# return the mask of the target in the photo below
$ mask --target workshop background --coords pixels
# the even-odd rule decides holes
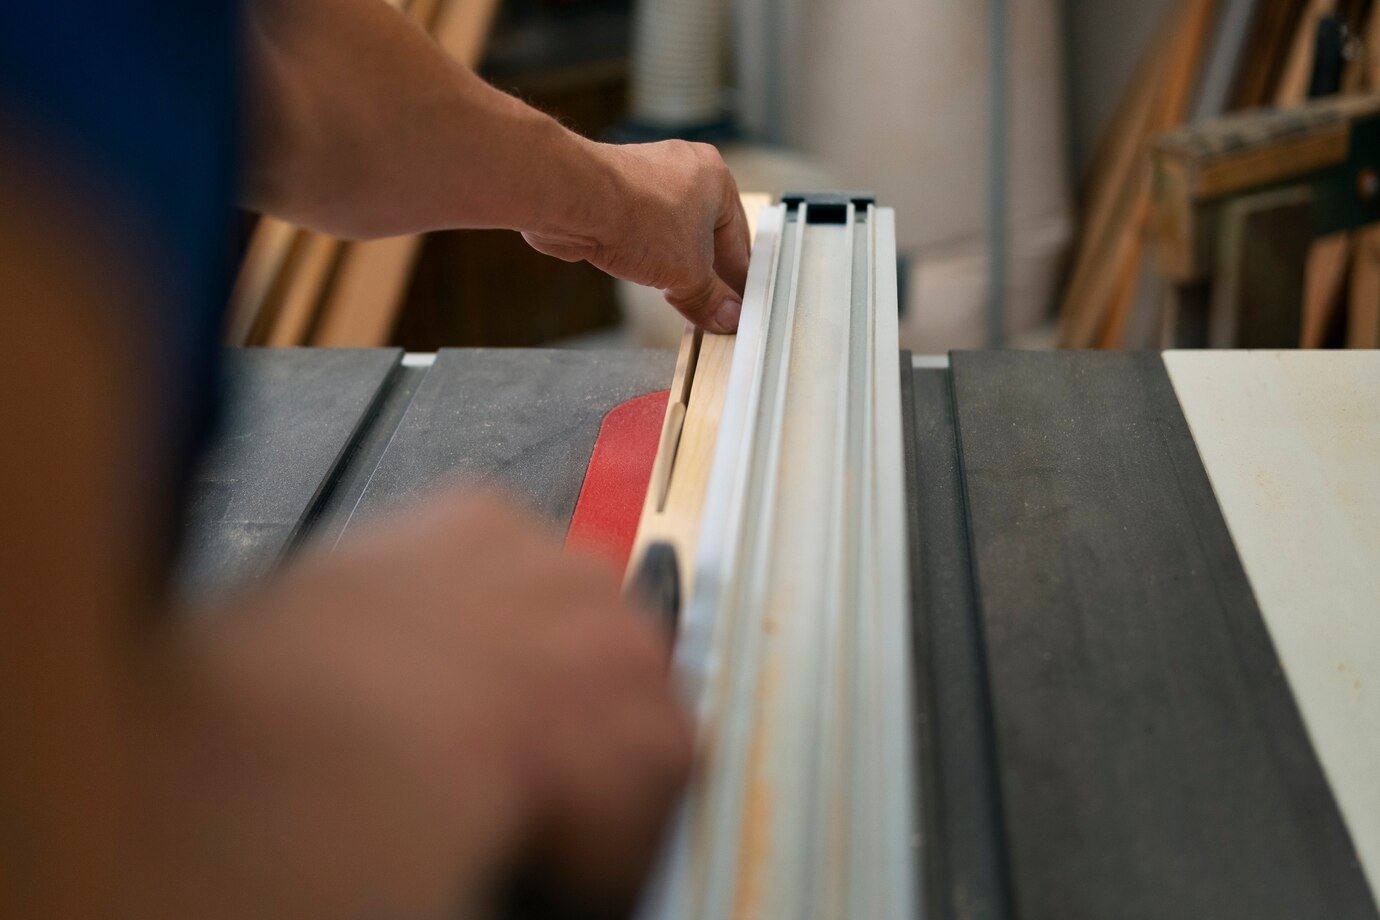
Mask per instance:
[[[1374,134],[1380,106],[1380,19],[1372,0],[971,0],[379,0],[400,5],[452,53],[491,80],[593,137],[618,141],[682,137],[718,144],[744,191],[866,189],[897,211],[902,347],[924,354],[969,347],[1380,346],[1380,195]],[[393,344],[421,352],[452,346],[675,347],[682,323],[655,292],[613,282],[592,267],[545,258],[505,231],[458,231],[371,242],[344,242],[248,215],[245,255],[226,331],[230,344],[361,346]],[[1228,179],[1204,202],[1162,176],[1209,166]],[[1232,121],[1233,113],[1264,107],[1254,120]],[[1373,166],[1355,175],[1348,165],[1359,156]],[[1223,161],[1224,146],[1250,149]],[[1184,212],[1193,234],[1174,222]]]

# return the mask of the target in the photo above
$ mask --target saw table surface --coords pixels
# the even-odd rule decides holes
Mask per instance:
[[[406,356],[398,349],[229,349],[227,362],[228,420],[196,476],[178,580],[185,595],[196,597],[262,576],[305,540],[332,542],[368,516],[409,506],[407,501],[444,482],[466,481],[502,490],[546,519],[561,534],[568,526],[601,421],[610,409],[630,398],[665,388],[675,362],[670,352],[501,349],[443,349],[434,356]]]
[[[1375,917],[1373,887],[1380,876],[1380,801],[1374,780],[1380,731],[1380,354],[985,352],[909,367],[903,373],[911,537],[925,916],[937,918]],[[304,540],[332,541],[374,514],[406,506],[433,484],[458,478],[504,488],[563,532],[570,520],[602,418],[615,405],[668,386],[675,363],[672,353],[461,349],[422,359],[392,350],[247,352],[231,356],[229,421],[196,482],[181,584],[193,596],[262,575]]]

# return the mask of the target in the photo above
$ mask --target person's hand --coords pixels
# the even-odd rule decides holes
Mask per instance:
[[[579,226],[567,231],[525,232],[525,240],[539,251],[569,261],[586,260],[613,276],[662,290],[669,303],[698,326],[712,332],[729,333],[737,329],[750,252],[748,225],[734,179],[715,148],[709,145],[672,141],[625,146],[589,145],[590,154],[602,160],[613,177],[612,189]]]
[[[539,527],[492,497],[443,495],[414,517],[382,522],[328,556],[305,559],[255,601],[222,615],[198,635],[192,660],[217,677],[205,692],[216,707],[187,708],[185,731],[159,730],[169,740],[153,763],[151,796],[160,872],[189,886],[183,897],[167,896],[184,916],[471,916],[485,913],[509,874],[537,865],[557,890],[598,911],[628,907],[654,854],[662,825],[690,766],[690,726],[667,682],[669,647],[649,619],[620,600],[615,573],[567,554]],[[188,749],[204,751],[204,763],[187,763]]]

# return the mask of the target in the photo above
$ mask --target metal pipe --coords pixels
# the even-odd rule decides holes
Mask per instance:
[[[1010,50],[1009,27],[1010,14],[1007,0],[990,0],[988,7],[989,91],[988,100],[988,184],[986,204],[987,270],[987,344],[992,348],[1004,344],[1008,258],[1007,206],[1009,194],[1009,56]]]

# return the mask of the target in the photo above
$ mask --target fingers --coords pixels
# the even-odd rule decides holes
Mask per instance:
[[[714,269],[716,274],[740,295],[744,292],[749,266],[751,244],[748,224],[740,196],[730,176],[728,181],[732,187],[726,196],[719,222],[716,226],[714,239],[715,249]]]
[[[714,333],[731,333],[737,330],[750,257],[750,235],[745,213],[734,179],[715,151],[710,150],[706,155],[712,159],[711,171],[717,180],[713,184],[719,187],[719,203],[713,226],[713,260],[711,272],[683,288],[673,288],[665,292],[668,302],[699,327]]]
[[[665,293],[667,302],[697,326],[709,332],[725,334],[736,332],[742,305],[742,298],[716,274],[712,273],[685,287],[668,289]]]
[[[692,737],[688,719],[667,687],[664,674],[646,675],[646,648],[629,632],[606,641],[603,668],[610,692],[590,702],[596,705],[580,718],[553,710],[542,729],[554,740],[575,733],[548,750],[548,756],[559,756],[559,772],[553,776],[553,795],[541,826],[540,853],[560,887],[592,904],[602,905],[620,916],[635,898],[679,791],[689,775],[692,757]]]

